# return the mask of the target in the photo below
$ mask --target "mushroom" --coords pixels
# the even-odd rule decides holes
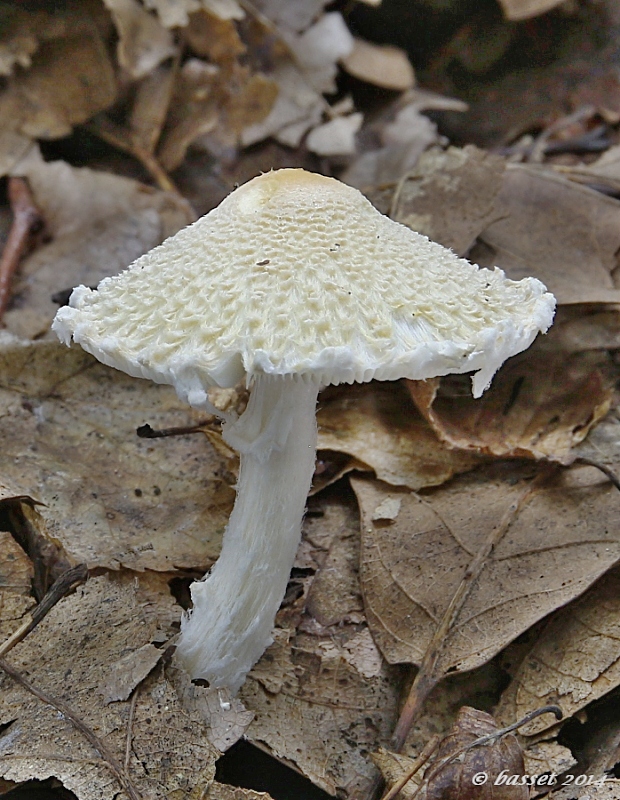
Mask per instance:
[[[70,306],[59,310],[52,327],[66,345],[72,339],[102,362],[134,376],[172,385],[183,401],[224,417],[223,438],[240,453],[241,461],[235,504],[225,533],[221,555],[209,574],[191,586],[193,610],[184,617],[176,654],[192,676],[235,692],[272,639],[271,633],[300,540],[305,505],[313,474],[317,437],[315,410],[319,389],[325,385],[402,378],[419,379],[473,371],[473,394],[478,398],[505,359],[527,348],[552,323],[555,301],[538,279],[508,280],[500,269],[482,269],[379,213],[360,192],[336,180],[299,169],[284,169],[260,175],[234,191],[217,208],[138,259],[122,274],[104,279],[95,291],[80,285],[71,294]],[[209,403],[209,387],[232,387],[242,379],[252,388],[249,403],[242,416],[223,415]]]

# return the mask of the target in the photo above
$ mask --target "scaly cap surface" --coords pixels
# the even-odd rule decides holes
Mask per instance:
[[[95,292],[83,286],[74,289],[69,306],[59,310],[52,327],[66,344],[72,339],[103,362],[133,375],[173,385],[181,397],[198,408],[206,403],[206,389],[211,385],[230,386],[257,373],[310,375],[323,384],[406,377],[420,379],[475,370],[474,395],[479,396],[505,359],[527,348],[539,331],[545,331],[551,323],[556,302],[537,279],[507,280],[501,270],[480,269],[445,248],[380,214],[359,191],[333,179],[296,169],[285,169],[258,176],[233,192],[218,207],[143,256],[118,276],[104,279]]]

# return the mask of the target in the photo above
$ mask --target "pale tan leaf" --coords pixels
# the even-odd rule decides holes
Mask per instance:
[[[539,775],[552,772],[558,774],[574,769],[577,763],[571,751],[568,747],[560,745],[557,741],[539,741],[526,746],[523,753],[527,775]]]
[[[84,122],[96,114],[112,105],[116,98],[117,88],[113,68],[104,43],[93,24],[76,33],[42,43],[33,58],[31,67],[8,78],[5,87],[0,93],[0,124],[3,129],[19,133],[30,138],[56,138],[68,135],[74,125]]]
[[[173,661],[173,666],[167,671],[183,707],[187,712],[199,717],[206,724],[208,741],[223,753],[244,736],[247,728],[254,718],[254,714],[246,709],[238,697],[232,697],[227,689],[198,686],[192,683],[190,675],[182,668],[175,666]]]
[[[406,54],[402,49],[389,45],[378,45],[356,37],[352,51],[340,59],[343,68],[351,75],[361,80],[383,88],[398,91],[404,91],[413,87],[415,83],[415,77],[413,68]]]
[[[159,634],[157,622],[144,617],[143,600],[137,593],[135,576],[111,579],[101,576],[92,580],[58,603],[34,631],[11,651],[9,662],[37,688],[64,701],[99,736],[118,763],[124,764],[130,720],[130,701],[105,704],[103,696],[92,688],[103,684],[110,670],[121,659],[152,641]],[[82,800],[108,800],[121,790],[114,773],[80,731],[67,718],[4,675],[0,675],[0,724],[5,725],[0,736],[0,774],[16,782],[55,776]],[[213,778],[217,751],[208,744],[202,722],[181,709],[177,696],[160,669],[139,685],[131,724],[128,775],[144,800],[206,790]],[[148,606],[166,608],[174,605],[170,595],[149,595]]]
[[[442,445],[410,400],[402,382],[373,382],[339,389],[330,389],[321,395],[317,417],[319,432],[318,449],[345,453],[374,470],[378,478],[390,484],[418,489],[443,483],[456,473],[469,470],[478,463],[476,457],[466,453],[460,453]]]
[[[204,800],[272,800],[270,794],[221,783],[214,781],[203,796]]]
[[[14,132],[6,130],[0,130],[0,177],[3,177],[12,170],[16,163],[20,161],[26,154],[33,144],[31,139]]]
[[[7,328],[17,335],[28,338],[43,334],[47,329],[58,307],[51,296],[80,284],[95,286],[106,276],[116,274],[134,260],[191,221],[187,206],[173,194],[159,191],[132,180],[86,168],[74,168],[60,161],[44,162],[37,149],[33,149],[12,170],[12,174],[27,178],[52,240],[37,249],[22,262],[14,290],[14,300],[4,319]]]
[[[535,708],[551,703],[559,705],[566,716],[570,716],[620,684],[620,655],[618,647],[620,636],[620,572],[616,569],[604,576],[583,597],[558,613],[542,631],[538,640],[524,659],[503,696],[497,711],[499,719],[519,718]],[[522,733],[530,735],[545,729],[550,721],[547,717],[539,717],[523,728]]]
[[[620,512],[619,492],[598,471],[588,467],[568,471],[531,490],[529,467],[492,465],[452,480],[449,484],[422,495],[401,491],[401,510],[393,523],[372,522],[374,511],[387,496],[394,497],[396,490],[376,481],[357,478],[352,481],[361,508],[362,522],[361,578],[367,616],[372,635],[389,663],[406,662],[420,663],[472,561],[493,531],[504,531],[452,619],[437,656],[435,678],[453,670],[469,670],[484,663],[535,622],[580,594],[620,558],[620,543],[615,522]]]
[[[162,62],[175,54],[176,50],[171,33],[136,0],[102,0],[111,13],[118,33],[117,57],[120,65],[134,79],[144,78]]]
[[[203,419],[178,400],[170,388],[131,378],[98,363],[80,349],[70,349],[53,342],[6,344],[0,351],[0,406],[0,433],[4,451],[3,475],[28,494],[45,504],[37,508],[47,534],[62,545],[71,561],[116,569],[123,565],[139,570],[170,570],[180,567],[207,567],[216,557],[235,492],[218,475],[224,463],[202,435],[171,437],[155,441],[136,437],[136,428],[147,422],[156,428],[195,423]]]
[[[345,116],[337,117],[322,125],[315,127],[309,134],[306,140],[306,146],[310,151],[322,156],[341,156],[354,154],[356,149],[355,136],[362,124],[363,116],[360,112]]]
[[[245,13],[237,0],[143,0],[146,7],[156,11],[162,24],[167,28],[186,27],[189,21],[189,15],[202,9],[223,20],[234,19],[244,19]]]
[[[137,685],[142,682],[159,662],[163,652],[150,642],[141,647],[120,657],[117,662],[113,664],[105,678],[105,683],[100,690],[106,704],[128,699]]]
[[[498,0],[507,20],[517,21],[531,18],[545,13],[555,7],[561,4],[565,0]]]

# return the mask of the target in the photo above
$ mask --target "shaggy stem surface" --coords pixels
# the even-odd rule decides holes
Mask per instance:
[[[286,376],[261,375],[255,381],[247,409],[238,420],[225,426],[224,439],[242,453],[236,500],[224,537],[221,555],[209,574],[191,586],[193,611],[183,620],[177,655],[192,677],[206,679],[212,686],[227,687],[234,692],[241,686],[248,672],[272,641],[271,634],[276,613],[282,601],[301,536],[301,525],[315,464],[317,433],[315,414],[319,384]]]

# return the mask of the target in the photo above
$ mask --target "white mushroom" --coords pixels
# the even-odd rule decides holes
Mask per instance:
[[[527,348],[552,323],[555,301],[536,278],[509,281],[501,270],[479,269],[437,244],[380,214],[358,191],[330,178],[292,168],[260,175],[232,193],[221,205],[141,258],[120,275],[103,280],[95,292],[82,286],[74,289],[69,306],[59,310],[52,328],[66,344],[72,339],[104,363],[133,375],[172,385],[180,397],[196,408],[217,411],[208,403],[208,387],[234,385],[244,378],[253,389],[247,409],[238,419],[226,418],[223,437],[242,454],[236,501],[225,535],[221,556],[209,574],[191,587],[193,610],[183,621],[177,654],[193,677],[236,691],[268,644],[300,539],[301,524],[315,460],[316,440],[315,406],[319,389],[326,384],[404,378],[419,379],[474,370],[473,393],[479,397],[505,359]]]

